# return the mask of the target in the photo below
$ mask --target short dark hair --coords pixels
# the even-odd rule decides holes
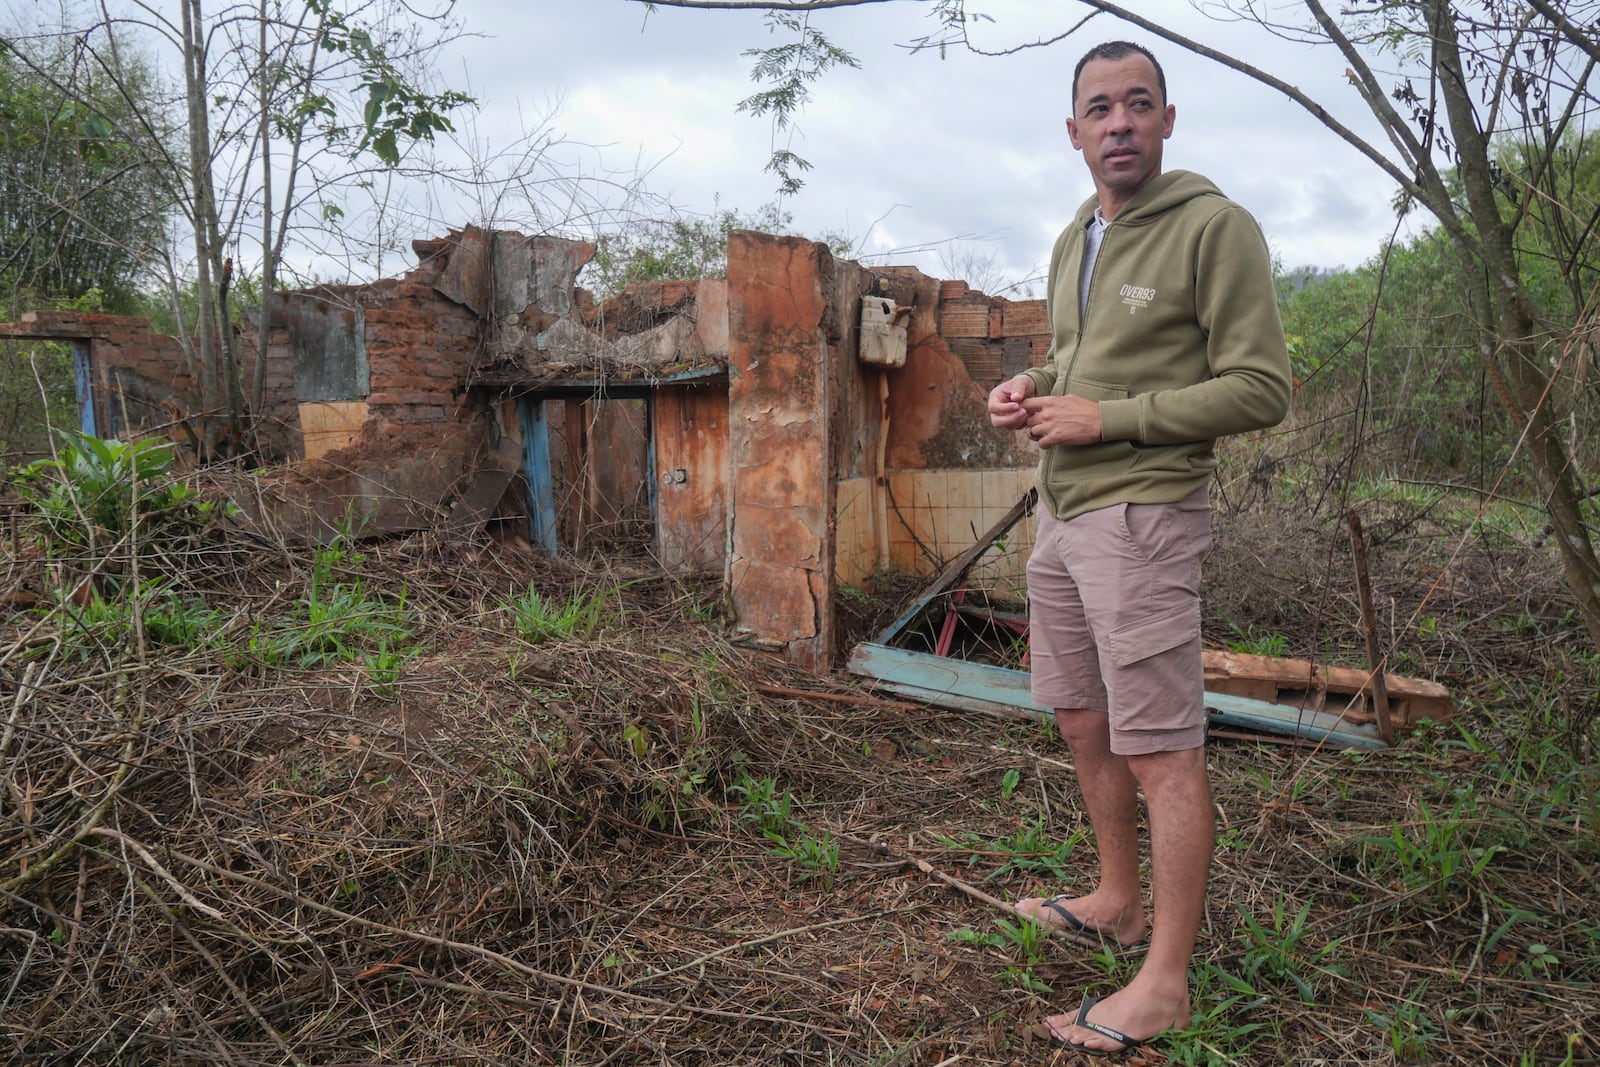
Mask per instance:
[[[1120,60],[1136,54],[1146,57],[1155,68],[1162,107],[1167,103],[1167,90],[1163,68],[1153,54],[1146,47],[1127,41],[1109,41],[1096,46],[1088,51],[1077,63],[1073,76],[1070,106],[1074,115],[1076,114],[1076,100],[1081,72],[1088,62],[1095,60]]]

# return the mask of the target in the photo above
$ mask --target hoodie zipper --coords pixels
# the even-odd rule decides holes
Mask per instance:
[[[1080,354],[1089,310],[1095,293],[1094,281],[1105,252],[1105,244],[1113,223],[1107,223],[1095,261],[1090,272],[1087,296],[1080,300],[1079,320],[1071,359],[1064,373],[1058,370],[1058,381],[1064,385],[1069,381]],[[1045,451],[1045,476],[1042,480],[1047,489],[1052,486],[1056,457],[1055,448]],[[1086,225],[1084,231],[1084,245],[1080,259],[1080,272],[1073,296],[1076,301],[1082,286],[1082,273],[1089,249]],[[1052,495],[1052,512],[1056,511],[1055,502]]]

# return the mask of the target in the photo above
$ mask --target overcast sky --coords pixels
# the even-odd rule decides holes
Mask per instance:
[[[1392,184],[1376,167],[1294,105],[1251,80],[1106,16],[1097,17],[1066,41],[999,59],[961,52],[912,54],[903,44],[933,29],[926,2],[904,1],[813,13],[814,25],[861,60],[861,70],[835,70],[818,83],[789,147],[815,164],[803,190],[783,203],[800,231],[848,233],[864,257],[879,262],[913,262],[940,274],[940,241],[981,258],[994,254],[1003,276],[1012,281],[1041,269],[1056,233],[1093,187],[1064,127],[1072,68],[1082,51],[1101,40],[1127,38],[1150,46],[1163,61],[1177,118],[1164,166],[1198,170],[1255,213],[1285,266],[1354,266],[1376,253],[1393,229]],[[479,153],[503,148],[518,132],[545,123],[570,141],[549,155],[596,178],[622,182],[639,172],[646,188],[687,212],[711,212],[716,205],[751,212],[775,198],[776,178],[762,170],[773,146],[769,122],[736,112],[736,103],[752,91],[746,49],[777,40],[757,13],[644,8],[624,0],[458,0],[456,11],[470,34],[439,65],[445,81],[466,86],[482,105],[470,132]],[[1209,19],[1184,0],[1158,0],[1136,6],[1150,17],[1219,48],[1239,53],[1324,102],[1350,126],[1370,132],[1371,120],[1343,77],[1345,63],[1334,50],[1293,43],[1251,27]],[[982,5],[997,20],[974,28],[986,47],[1001,48],[1061,33],[1085,10],[1070,2],[997,2]]]

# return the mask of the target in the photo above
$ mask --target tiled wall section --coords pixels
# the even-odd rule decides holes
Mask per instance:
[[[889,473],[889,488],[892,505],[887,508],[890,566],[897,572],[931,575],[964,551],[994,526],[1034,483],[1032,467],[994,470],[903,470]],[[837,581],[846,585],[862,583],[876,568],[878,557],[870,479],[858,478],[838,484]],[[1034,521],[1031,516],[1023,518],[1005,538],[980,561],[971,574],[972,584],[1022,598],[1026,560],[1033,543]]]

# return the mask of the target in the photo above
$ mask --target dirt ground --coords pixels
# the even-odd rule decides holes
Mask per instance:
[[[284,547],[231,540],[191,568],[191,586],[230,610],[211,649],[73,644],[38,610],[0,617],[0,1059],[13,1064],[715,1064],[1036,1065],[1080,1062],[1044,1039],[1038,1020],[1122,984],[1141,955],[1039,935],[992,902],[1089,885],[1093,853],[1068,754],[1045,725],[916,705],[871,692],[850,676],[808,677],[731,643],[713,591],[626,561],[561,566],[510,544],[428,536],[365,544],[339,575],[407,603],[421,650],[388,686],[357,662],[300,671],[251,659],[252,627],[305,593],[311,562]],[[1594,715],[1596,673],[1570,620],[1547,547],[1463,536],[1414,513],[1368,516],[1380,610],[1403,669],[1452,686],[1459,717],[1379,754],[1330,751],[1231,732],[1210,743],[1220,838],[1195,973],[1195,1026],[1134,1063],[1592,1065],[1600,1039],[1600,850],[1591,739],[1558,724]],[[1336,523],[1251,512],[1220,515],[1208,580],[1207,640],[1277,639],[1284,654],[1361,662],[1349,550]],[[497,605],[533,582],[542,590],[619,589],[593,635],[529,643]],[[34,581],[34,563],[14,553],[6,565],[20,586]]]

